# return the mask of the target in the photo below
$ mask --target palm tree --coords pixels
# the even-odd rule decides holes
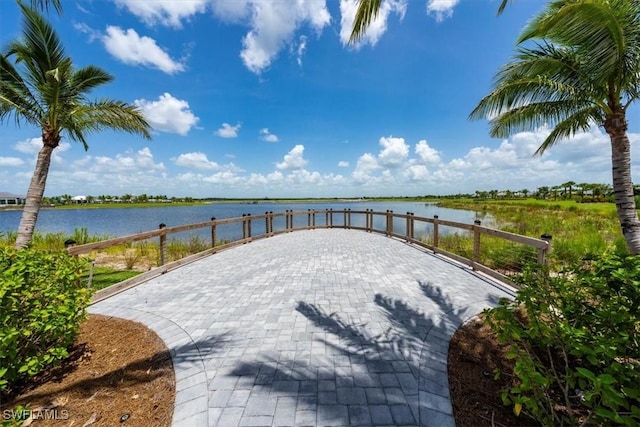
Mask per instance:
[[[565,195],[568,188],[568,193],[569,199],[572,199],[572,194],[573,186],[575,186],[577,184],[573,181],[569,181],[567,182],[562,184],[562,186],[565,190]]]
[[[640,223],[636,209],[631,179],[630,144],[627,132],[626,112],[629,106],[640,97],[640,0],[558,0],[550,3],[546,9],[526,26],[518,41],[519,47],[516,57],[498,72],[494,90],[482,100],[470,115],[473,119],[490,118],[491,136],[503,138],[522,130],[532,130],[546,123],[553,129],[537,151],[538,155],[579,131],[585,131],[595,124],[604,128],[610,138],[612,153],[612,177],[617,213],[629,252],[640,255]],[[532,47],[524,47],[525,42],[536,42]]]
[[[542,186],[537,189],[537,193],[538,197],[543,199],[544,200],[546,199],[549,192],[549,187],[547,186]]]
[[[99,68],[92,66],[74,69],[71,58],[67,56],[54,29],[37,11],[19,2],[23,18],[23,38],[10,43],[5,53],[0,54],[0,122],[13,116],[17,124],[24,122],[40,128],[43,144],[37,158],[34,173],[29,186],[16,240],[16,248],[21,248],[31,241],[44,192],[53,150],[59,145],[63,135],[74,141],[78,141],[88,150],[86,135],[92,132],[109,129],[136,133],[150,139],[149,124],[135,107],[122,102],[105,99],[91,101],[86,96],[92,89],[114,80],[111,75]]]

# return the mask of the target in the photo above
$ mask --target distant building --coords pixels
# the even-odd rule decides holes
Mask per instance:
[[[25,205],[26,196],[18,195],[6,192],[0,192],[0,207],[14,206],[19,205]]]
[[[87,196],[83,195],[78,195],[71,198],[72,203],[77,204],[82,204],[87,203]]]

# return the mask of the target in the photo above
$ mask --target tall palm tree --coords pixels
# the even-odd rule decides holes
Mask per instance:
[[[557,0],[550,3],[544,11],[526,26],[518,41],[519,46],[516,57],[498,72],[494,90],[482,100],[470,115],[472,119],[489,118],[493,137],[506,137],[518,131],[534,129],[546,123],[553,129],[535,154],[540,154],[579,131],[585,131],[595,124],[604,128],[610,138],[612,153],[612,180],[618,217],[629,252],[640,255],[640,224],[633,195],[630,161],[630,143],[627,133],[626,113],[629,106],[640,98],[640,0]]]
[[[74,69],[71,58],[66,55],[58,36],[51,25],[35,10],[19,2],[23,18],[23,37],[10,43],[6,51],[0,55],[0,122],[13,117],[18,125],[23,122],[40,128],[43,146],[39,151],[18,230],[16,247],[21,248],[31,241],[46,183],[52,154],[64,135],[71,140],[79,142],[88,150],[86,134],[106,129],[119,130],[139,134],[145,138],[150,138],[148,122],[136,108],[123,102],[107,99],[89,100],[86,95],[94,88],[112,81],[113,77],[102,69],[92,66]]]

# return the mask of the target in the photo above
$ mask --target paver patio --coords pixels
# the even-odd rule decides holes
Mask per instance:
[[[139,321],[156,331],[171,351],[176,377],[176,397],[173,426],[300,426],[393,425],[454,426],[447,379],[447,353],[450,336],[464,320],[497,303],[499,298],[512,296],[511,291],[460,266],[400,240],[354,230],[320,229],[284,234],[230,249],[187,265],[91,306],[89,311]]]

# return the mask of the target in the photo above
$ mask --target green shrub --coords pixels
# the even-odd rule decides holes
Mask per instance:
[[[0,247],[0,391],[10,389],[49,366],[56,364],[68,356],[67,348],[72,344],[78,333],[80,324],[87,314],[85,310],[90,300],[90,293],[80,281],[86,261],[81,258],[70,257],[65,251],[45,252],[29,249],[16,250]]]
[[[607,254],[594,261],[585,262],[573,268],[569,273],[553,277],[541,268],[527,269],[521,280],[524,286],[514,301],[502,301],[498,307],[486,312],[486,320],[501,342],[509,346],[508,355],[515,361],[513,386],[503,392],[503,402],[513,406],[516,413],[523,412],[547,426],[566,425],[640,425],[640,257]]]

